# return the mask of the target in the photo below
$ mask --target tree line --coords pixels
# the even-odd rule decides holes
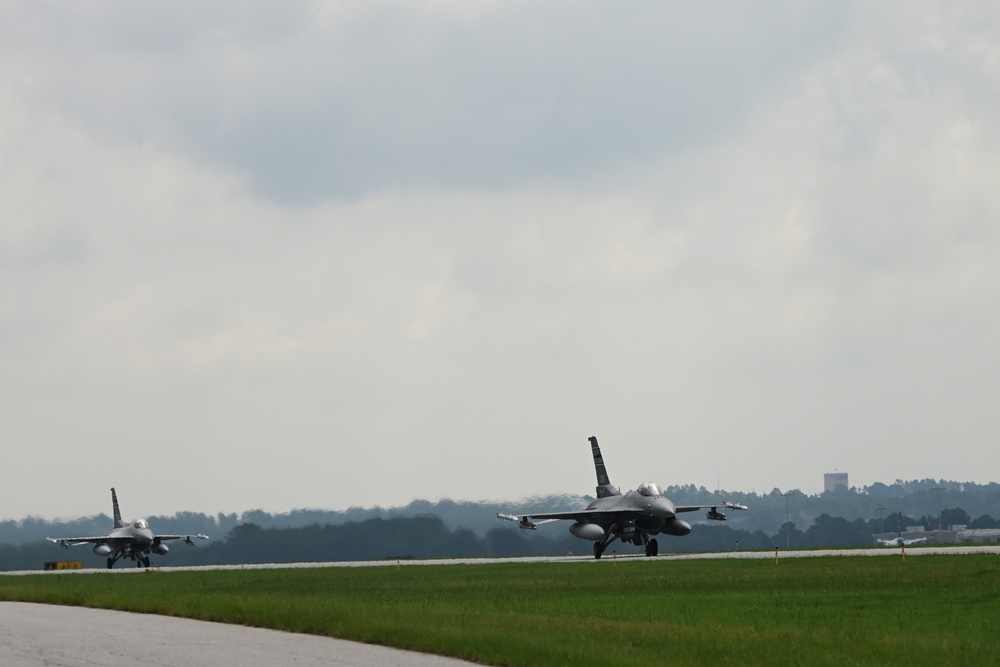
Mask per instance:
[[[321,562],[486,557],[549,556],[590,553],[590,543],[571,536],[562,522],[534,531],[522,531],[512,524],[496,525],[480,536],[470,529],[449,527],[441,517],[427,515],[412,517],[374,518],[337,524],[315,524],[298,527],[265,527],[255,523],[238,524],[224,537],[192,548],[173,541],[169,554],[152,557],[154,566]],[[688,537],[661,539],[661,552],[700,552],[771,549],[775,547],[810,548],[865,547],[873,545],[873,535],[888,525],[890,531],[920,524],[927,517],[916,518],[897,513],[884,518],[851,520],[822,513],[806,530],[799,530],[793,522],[784,523],[773,532],[710,524],[697,525]],[[81,561],[84,567],[104,567],[105,558],[94,555],[87,544],[64,549],[44,541],[18,545],[0,544],[0,570],[40,570],[45,562],[65,560]],[[961,507],[945,511],[947,519],[968,519],[968,515]],[[611,549],[626,553],[640,553],[639,548],[615,543]],[[1000,528],[1000,522],[993,521],[983,528]],[[132,564],[124,560],[118,567],[126,567]]]
[[[798,526],[811,526],[821,516],[841,517],[850,522],[878,520],[887,527],[885,533],[897,529],[889,520],[890,515],[900,514],[907,518],[905,525],[922,525],[929,531],[941,525],[963,524],[980,528],[991,527],[1000,515],[1000,485],[965,483],[943,480],[925,479],[857,488],[842,488],[818,494],[807,494],[795,489],[774,489],[767,493],[714,491],[692,485],[666,486],[665,495],[678,504],[702,504],[729,500],[749,506],[751,511],[731,513],[729,526],[751,532],[761,531],[770,535],[780,531],[786,521]],[[212,515],[182,511],[171,516],[148,516],[155,532],[177,534],[204,533],[216,540],[228,535],[236,526],[253,523],[264,528],[299,528],[316,525],[356,523],[375,518],[387,519],[436,515],[452,530],[470,530],[480,539],[497,527],[496,512],[518,514],[533,511],[562,511],[586,506],[594,498],[580,495],[549,495],[508,502],[436,501],[416,500],[401,508],[353,507],[346,510],[297,509],[287,513],[272,514],[258,509],[244,512]],[[0,544],[21,545],[53,537],[105,534],[113,523],[109,516],[100,514],[71,520],[49,521],[33,517],[17,520],[0,521]],[[683,517],[690,522],[711,525],[700,513]],[[952,512],[959,507],[973,509],[972,514]]]

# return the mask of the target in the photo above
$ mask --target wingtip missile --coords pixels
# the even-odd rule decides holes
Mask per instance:
[[[519,517],[512,515],[497,512],[496,515],[498,519],[516,522],[521,529],[535,530],[537,525],[529,521],[527,517]]]

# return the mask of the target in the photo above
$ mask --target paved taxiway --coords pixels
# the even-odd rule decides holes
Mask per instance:
[[[185,619],[102,610],[20,603],[0,602],[0,665],[16,667],[96,665],[102,667],[132,667],[137,664],[190,666],[236,664],[251,667],[276,664],[357,666],[374,664],[404,667],[455,667],[474,664],[458,660],[329,638]],[[599,561],[587,556],[551,558],[482,559],[459,559],[420,561],[380,561],[155,568],[161,571],[223,569],[227,570],[336,567],[413,566],[436,564],[479,564],[531,562],[590,562],[596,566],[618,562],[643,562],[651,560],[635,553],[617,556],[612,552]],[[860,549],[799,551],[777,551],[780,559],[826,556],[899,556],[904,551],[898,547]],[[775,551],[735,551],[709,554],[664,554],[652,560],[724,559],[775,559]],[[905,549],[906,555],[1000,553],[1000,545],[972,545],[964,547],[925,547]],[[125,574],[145,571],[139,567],[114,569],[65,570],[46,574]],[[44,574],[40,571],[4,572],[8,575]]]
[[[474,664],[454,659],[330,638],[179,618],[74,607],[66,607],[18,602],[0,602],[0,665],[11,667],[72,666],[133,667],[137,665],[198,667],[202,666],[237,665],[244,667],[272,667],[276,665],[359,667],[373,665],[400,667],[460,667]]]

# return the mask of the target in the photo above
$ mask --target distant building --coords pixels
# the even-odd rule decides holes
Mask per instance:
[[[832,472],[824,474],[824,491],[832,491],[838,487],[849,488],[848,477],[848,473],[844,472]]]

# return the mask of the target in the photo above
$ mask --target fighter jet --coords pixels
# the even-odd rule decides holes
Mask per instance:
[[[903,547],[926,542],[928,538],[925,536],[921,537],[903,538],[902,511],[897,516],[897,538],[882,539],[876,538],[877,543],[883,546],[895,547],[893,546]]]
[[[569,530],[575,537],[594,541],[594,558],[599,559],[608,546],[616,539],[639,546],[645,545],[645,556],[655,556],[658,552],[657,534],[680,536],[688,535],[692,528],[689,523],[677,518],[677,514],[708,508],[706,516],[711,520],[726,521],[725,515],[717,509],[721,507],[736,510],[747,510],[746,506],[728,502],[703,505],[676,505],[664,496],[658,486],[652,482],[643,483],[636,490],[623,493],[610,483],[596,436],[590,439],[597,478],[596,499],[583,510],[548,513],[532,513],[516,516],[497,512],[497,518],[517,522],[521,529],[534,530],[539,524],[562,520],[574,520]]]
[[[877,541],[880,545],[887,546],[908,546],[925,542],[927,538],[925,537],[907,539],[899,535],[898,537],[890,539],[877,539]]]
[[[111,487],[114,523],[114,528],[108,535],[91,537],[45,538],[49,541],[68,549],[70,545],[76,545],[89,543],[93,544],[92,550],[97,556],[107,556],[107,567],[111,569],[116,562],[123,557],[133,560],[137,567],[150,567],[149,553],[164,555],[169,552],[169,547],[162,542],[183,539],[186,546],[196,546],[190,535],[154,535],[146,519],[139,519],[130,524],[123,521],[121,515],[115,489]],[[209,539],[205,534],[195,534],[198,539]]]

